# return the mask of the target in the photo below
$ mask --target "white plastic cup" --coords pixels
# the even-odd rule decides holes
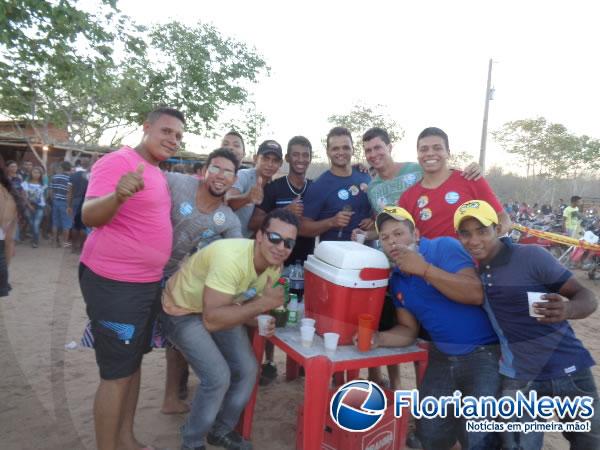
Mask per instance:
[[[309,318],[303,318],[302,320],[301,318],[300,325],[302,326],[315,327],[316,321],[315,319]]]
[[[275,319],[271,315],[267,315],[263,314],[264,315],[260,315],[257,317],[258,323],[259,335],[262,336],[266,336],[270,321]]]
[[[314,339],[315,329],[314,327],[308,326],[302,326],[300,327],[301,339],[302,345],[305,347],[311,347]]]
[[[547,302],[549,301],[540,297],[546,293],[536,292],[527,292],[529,308],[529,314],[531,317],[538,318],[544,317],[543,315],[535,313],[533,305],[535,303],[540,303]]]
[[[325,350],[330,353],[332,353],[336,351],[340,335],[337,333],[328,332],[330,333],[324,333],[323,338],[324,336],[324,342]]]
[[[364,244],[365,243],[366,235],[363,233],[357,233],[356,236],[356,242],[360,244]]]

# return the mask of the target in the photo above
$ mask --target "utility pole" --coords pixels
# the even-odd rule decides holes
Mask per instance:
[[[489,103],[492,98],[491,80],[492,68],[493,61],[490,58],[489,63],[487,82],[485,97],[485,102],[483,122],[481,142],[479,162],[482,172],[484,172],[485,168],[486,147],[487,139],[488,114],[489,110]]]

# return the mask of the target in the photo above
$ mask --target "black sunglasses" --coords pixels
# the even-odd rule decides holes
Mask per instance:
[[[285,239],[278,233],[276,232],[265,231],[265,233],[268,239],[272,244],[277,245],[282,242],[284,243],[284,247],[291,250],[295,246],[296,240],[291,238]]]

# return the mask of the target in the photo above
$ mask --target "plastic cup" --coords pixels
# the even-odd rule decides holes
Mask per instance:
[[[331,333],[324,333],[323,338],[324,336],[324,344],[326,352],[330,353],[334,353],[336,351],[339,339],[339,334],[330,332]]]
[[[314,327],[306,326],[301,326],[300,328],[302,345],[305,347],[311,347],[314,339],[315,329]]]
[[[356,236],[356,242],[360,244],[364,244],[365,243],[366,235],[362,233],[357,233]]]
[[[529,307],[529,314],[531,317],[538,318],[544,317],[543,315],[535,313],[533,305],[535,303],[541,303],[549,301],[544,299],[540,297],[546,293],[534,292],[527,292]]]
[[[264,315],[260,315],[257,317],[258,323],[258,327],[259,335],[262,336],[266,336],[270,321],[275,319],[271,315],[266,315],[262,314]]]
[[[302,318],[300,322],[301,326],[307,326],[315,328],[316,320],[311,318]]]
[[[371,341],[374,330],[374,316],[370,314],[360,314],[358,321],[358,349],[362,352],[366,352],[370,350],[371,346]]]

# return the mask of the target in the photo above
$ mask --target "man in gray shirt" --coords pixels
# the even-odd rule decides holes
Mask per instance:
[[[263,190],[264,186],[268,183],[281,167],[283,160],[283,153],[280,144],[273,140],[267,140],[260,144],[255,159],[255,167],[250,169],[243,169],[238,172],[237,180],[228,195],[228,204],[236,213],[241,223],[243,237],[250,237],[254,233],[247,228],[249,221],[253,213],[255,206],[262,203],[264,194]]]
[[[235,155],[230,150],[222,148],[211,152],[203,168],[203,182],[193,176],[175,173],[167,173],[167,179],[172,198],[171,219],[173,227],[173,246],[171,256],[164,269],[165,280],[174,274],[187,256],[221,238],[242,238],[240,221],[234,212],[224,202],[224,196],[236,180],[236,173],[239,163]],[[180,381],[183,377],[185,386],[187,364],[181,353],[167,345],[166,357],[167,361],[167,376],[164,400],[161,411],[166,414],[174,414],[187,412],[189,408],[179,397]]]

